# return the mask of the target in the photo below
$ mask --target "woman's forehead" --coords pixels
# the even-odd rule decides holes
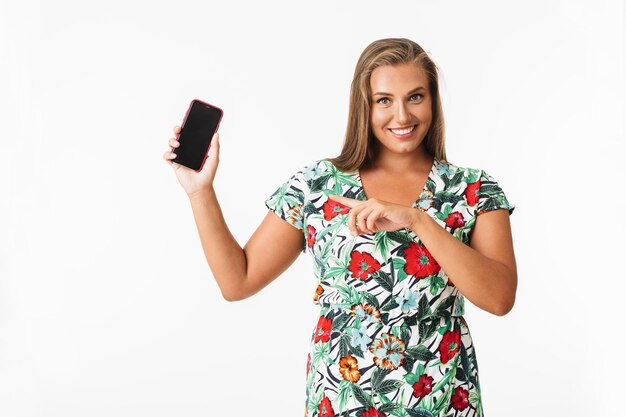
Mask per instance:
[[[424,70],[419,65],[412,63],[407,64],[387,65],[378,67],[373,70],[370,79],[370,86],[373,94],[379,93],[383,94],[406,93],[417,89],[420,87],[427,89],[428,85],[428,79]]]

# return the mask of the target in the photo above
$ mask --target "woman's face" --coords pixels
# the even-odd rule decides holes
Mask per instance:
[[[390,151],[398,153],[409,153],[414,152],[418,149],[430,126],[432,118],[431,99],[429,93],[427,76],[423,70],[415,64],[386,65],[377,68],[371,73],[370,84],[372,96],[370,115],[371,128],[380,145]]]

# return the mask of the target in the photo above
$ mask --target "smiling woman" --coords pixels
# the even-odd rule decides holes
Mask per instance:
[[[375,41],[366,48],[359,59],[352,83],[347,131],[342,151],[338,157],[313,161],[289,177],[264,201],[269,213],[242,250],[225,225],[212,184],[219,157],[219,141],[217,135],[204,170],[197,174],[174,164],[178,178],[189,194],[206,258],[225,299],[233,301],[252,296],[285,271],[303,251],[313,258],[315,282],[314,304],[319,307],[319,317],[312,330],[306,366],[305,416],[329,417],[444,416],[483,416],[483,408],[476,351],[464,314],[465,299],[496,315],[506,314],[513,306],[517,282],[509,218],[514,209],[493,177],[481,169],[460,167],[446,160],[443,117],[436,66],[425,51],[412,40],[392,38]]]

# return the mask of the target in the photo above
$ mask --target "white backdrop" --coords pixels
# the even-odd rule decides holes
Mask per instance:
[[[203,255],[189,203],[171,168],[162,160],[173,125],[180,124],[190,100],[197,97],[223,107],[220,163],[215,185],[227,223],[242,247],[268,211],[262,202],[288,177],[307,163],[339,153],[346,123],[350,82],[358,56],[371,41],[386,37],[409,37],[424,47],[441,69],[449,161],[458,165],[485,169],[497,179],[516,209],[511,218],[519,276],[517,302],[511,313],[499,318],[466,303],[467,317],[477,351],[486,416],[623,416],[624,280],[624,223],[625,1],[342,1],[156,2],[0,1],[0,115],[3,156],[0,168],[0,413],[3,417],[275,415],[290,416],[303,414],[306,354],[317,315],[312,300],[315,287],[311,260],[302,255],[287,272],[256,296],[234,304],[223,300]]]

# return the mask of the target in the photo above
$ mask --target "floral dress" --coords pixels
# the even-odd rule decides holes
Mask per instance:
[[[316,285],[313,300],[320,308],[318,322],[313,326],[306,366],[305,416],[318,417],[347,416],[371,417],[483,416],[477,361],[472,339],[464,316],[464,298],[414,232],[409,229],[352,236],[347,225],[349,207],[327,198],[330,193],[366,201],[359,172],[342,172],[327,160],[318,160],[304,167],[281,185],[265,202],[267,207],[303,233],[303,251],[312,255]],[[424,187],[413,207],[421,207],[444,229],[467,245],[478,214],[503,207],[511,214],[514,209],[493,177],[484,170],[460,167],[435,159]]]

